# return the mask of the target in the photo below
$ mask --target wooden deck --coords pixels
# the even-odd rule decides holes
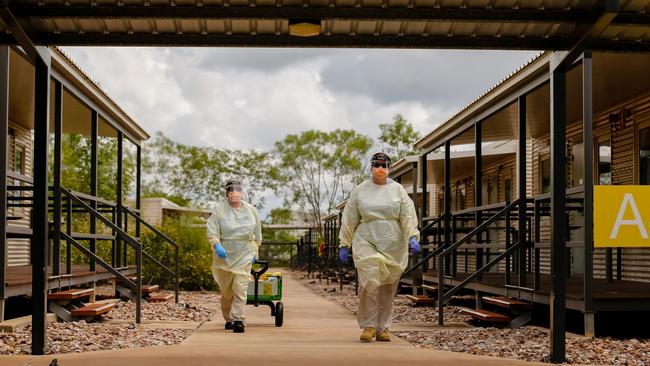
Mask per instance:
[[[73,286],[82,284],[115,277],[114,275],[101,266],[97,265],[95,271],[90,271],[88,264],[82,265],[72,265],[72,274],[65,274],[55,277],[52,276],[52,268],[48,266],[48,289]],[[32,266],[8,266],[6,269],[6,279],[5,283],[6,289],[6,297],[18,296],[31,293],[32,279]],[[130,266],[119,271],[123,274],[130,275],[136,273],[136,266]],[[62,264],[62,271],[66,267]]]
[[[592,295],[596,311],[617,311],[623,309],[643,311],[650,311],[650,283],[620,280],[609,282],[604,279],[594,279],[592,283]],[[485,273],[481,281],[468,284],[466,288],[479,291],[484,293],[512,297],[527,301],[544,304],[550,304],[550,292],[552,284],[552,277],[547,274],[541,274],[540,278],[539,289],[535,291],[516,288],[517,282],[517,274],[511,274],[511,286],[505,286],[505,273]],[[584,301],[583,278],[575,276],[567,279],[566,286],[567,308],[584,311]],[[458,284],[470,275],[469,273],[458,273],[454,279],[445,279],[445,284],[449,286]],[[438,281],[437,273],[433,270],[424,274],[424,282],[437,285]],[[532,288],[534,284],[532,274],[528,274],[526,287]]]

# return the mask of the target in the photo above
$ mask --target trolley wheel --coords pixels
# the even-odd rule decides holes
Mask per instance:
[[[275,306],[275,323],[276,327],[281,327],[283,324],[283,303],[281,302],[277,302]]]

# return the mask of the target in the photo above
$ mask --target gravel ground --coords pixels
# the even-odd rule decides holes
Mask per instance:
[[[423,332],[397,332],[396,335],[408,341],[417,347],[498,357],[534,361],[548,362],[550,338],[548,332],[532,327],[523,327],[515,330],[491,328],[475,328],[455,330],[445,329]],[[567,339],[566,351],[567,363],[572,364],[615,365],[631,365],[650,366],[650,340],[639,340],[635,339],[619,340],[608,338],[596,338],[572,337]]]
[[[539,362],[549,362],[550,338],[547,329],[525,326],[515,330],[492,328],[435,328],[425,331],[398,331],[393,334],[420,348],[425,348]],[[567,338],[566,352],[567,363],[574,364],[650,366],[650,339],[629,339],[623,340],[608,338],[590,338],[574,336]],[[330,300],[340,304],[356,315],[358,300],[354,293],[354,286],[345,285],[342,292],[339,292],[339,283],[331,283],[328,287],[325,280],[308,279],[305,272],[293,272],[294,277],[300,280],[317,293],[321,294]],[[437,313],[430,307],[413,307],[407,299],[398,295],[394,303],[394,323],[437,323]],[[448,306],[445,310],[445,322],[461,322],[471,319],[461,314],[458,307]]]
[[[82,321],[73,323],[49,323],[47,334],[47,354],[74,353],[93,351],[172,345],[180,343],[191,334],[192,330],[182,329],[154,329],[131,324],[87,323]],[[31,326],[12,333],[0,333],[0,354],[11,355],[30,354],[31,340]]]
[[[166,302],[142,302],[141,315],[144,320],[173,321],[171,320],[184,321],[208,321],[215,315],[219,307],[219,294],[212,292],[181,292],[179,295],[179,304],[174,303],[173,298]],[[105,316],[107,319],[126,320],[135,320],[135,303],[130,301],[117,303],[115,309]]]
[[[150,328],[145,325],[138,325],[134,323],[111,323],[110,320],[135,320],[135,302],[118,302],[115,308],[103,317],[102,321],[93,323],[87,323],[83,321],[70,323],[49,323],[47,333],[47,354],[64,353],[72,353],[92,351],[171,345],[180,343],[192,333],[192,329],[183,329],[180,325],[176,328]],[[165,321],[184,321],[199,322],[208,321],[215,316],[219,306],[219,294],[212,292],[181,292],[178,305],[172,299],[166,302],[156,303],[142,302],[142,320]],[[27,327],[12,333],[0,333],[0,354],[30,354],[31,334],[31,328]]]

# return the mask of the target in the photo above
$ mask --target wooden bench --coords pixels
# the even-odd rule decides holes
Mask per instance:
[[[47,297],[48,300],[73,300],[81,298],[90,296],[94,294],[94,289],[72,289],[48,294]]]
[[[501,314],[482,309],[459,308],[461,312],[470,315],[472,318],[492,323],[506,324],[511,322],[512,319],[508,316]]]

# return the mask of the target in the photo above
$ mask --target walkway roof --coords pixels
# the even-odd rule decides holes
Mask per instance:
[[[570,48],[602,21],[606,3],[610,4],[616,1],[580,0],[8,0],[8,7],[35,44],[80,45],[166,45],[282,47],[363,47],[398,48],[511,49],[557,50]],[[607,10],[608,18],[596,34],[592,49],[650,51],[650,0],[621,0],[619,9]],[[11,36],[5,32],[4,42],[14,42]],[[0,23],[0,30],[7,30],[5,23]]]

